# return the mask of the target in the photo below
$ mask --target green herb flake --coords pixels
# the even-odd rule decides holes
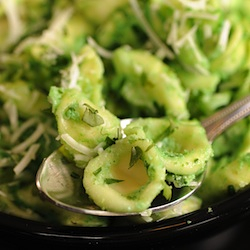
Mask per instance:
[[[99,168],[92,173],[96,176],[101,172],[102,168],[101,167]]]
[[[125,180],[121,180],[112,178],[105,178],[104,182],[106,183],[104,184],[109,184],[107,185],[112,184],[122,182]]]
[[[168,137],[174,132],[176,128],[171,125],[167,127],[155,140],[156,142],[160,142],[161,141],[167,137]]]
[[[113,139],[109,137],[106,137],[105,141],[105,145],[104,149],[105,149],[114,144],[116,143],[114,142],[118,139],[114,138]]]
[[[84,113],[83,116],[82,120],[89,125],[89,126],[94,127],[101,125],[104,123],[104,119],[98,114],[98,110],[94,109],[89,105],[85,103],[84,105],[86,108]]]
[[[155,147],[154,146],[153,142],[152,144],[148,146],[145,152],[148,152],[151,148]]]
[[[131,152],[131,156],[129,164],[129,168],[133,167],[136,163],[142,156],[143,152],[141,148],[137,146],[133,147],[132,146]]]
[[[197,157],[196,160],[195,158],[193,162],[196,164],[200,163],[199,162],[199,159]]]

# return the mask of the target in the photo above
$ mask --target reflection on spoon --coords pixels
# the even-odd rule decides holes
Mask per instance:
[[[173,195],[171,200],[167,201],[164,197],[158,196],[153,202],[150,208],[148,208],[145,212],[135,213],[119,213],[102,210],[91,201],[85,192],[82,183],[82,178],[83,170],[75,166],[74,163],[68,161],[59,150],[57,150],[44,160],[38,171],[36,179],[36,185],[43,196],[56,205],[65,209],[80,213],[102,216],[119,216],[144,215],[149,215],[152,213],[163,211],[173,206],[186,199],[194,193],[201,184],[204,177],[205,173],[197,177],[196,181],[197,185],[192,187],[185,187],[177,189],[173,188]],[[221,110],[203,121],[202,124],[206,131],[208,140],[212,142],[216,137],[226,130],[229,126],[242,119],[250,114],[250,96],[248,96],[243,99],[236,102]],[[125,119],[121,121],[121,126],[124,128],[132,119]]]

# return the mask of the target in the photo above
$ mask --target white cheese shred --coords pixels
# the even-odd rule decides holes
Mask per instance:
[[[37,152],[40,146],[40,144],[34,144],[30,146],[30,147],[18,164],[13,169],[16,175],[18,175],[28,166],[31,161],[35,159],[36,155]]]
[[[34,143],[41,137],[44,132],[44,126],[41,124],[39,124],[33,134],[24,141],[19,144],[12,149],[12,153],[21,153],[25,151],[28,147]]]
[[[198,27],[195,24],[190,30],[177,41],[175,43],[175,47],[176,45],[177,49],[182,48],[180,47],[184,46],[185,43],[190,40],[193,40],[193,36],[197,30]]]
[[[82,154],[74,154],[74,161],[77,162],[81,162],[79,161],[83,162],[86,162],[87,163],[92,157]]]
[[[73,7],[72,9],[71,7],[64,10],[60,11],[59,10],[52,20],[48,29],[44,31],[40,41],[41,43],[48,44],[49,41],[50,46],[54,48],[57,52],[58,49],[56,41],[54,44],[53,42],[58,40],[58,33],[60,33],[63,29],[63,28],[73,14]]]
[[[16,105],[11,101],[9,101],[5,103],[3,108],[4,108],[5,111],[8,116],[9,122],[10,122],[10,126],[13,131],[16,129],[17,129],[18,125],[18,113]]]
[[[223,51],[225,51],[227,46],[230,32],[231,28],[231,24],[229,20],[226,20],[223,24],[222,30],[219,38],[218,44],[219,48]]]
[[[38,122],[36,118],[31,118],[29,119],[22,124],[21,126],[17,128],[11,136],[10,141],[11,144],[14,144],[25,131],[36,124]]]
[[[4,138],[4,141],[10,141],[11,136],[11,132],[10,131],[9,126],[1,126],[0,129],[1,138]]]
[[[179,2],[180,2],[185,6],[192,9],[197,10],[204,10],[206,8],[206,4],[207,0],[179,0]]]
[[[174,57],[174,53],[167,47],[165,43],[163,43],[157,34],[156,34],[147,21],[143,13],[142,12],[138,3],[137,0],[131,0],[129,1],[133,11],[141,25],[142,25],[142,27],[147,34],[151,40],[159,49],[162,53],[164,52],[166,57],[170,58],[168,59],[173,59]]]
[[[95,49],[100,56],[107,59],[111,59],[113,55],[114,54],[110,51],[104,48],[97,43],[92,37],[88,37],[87,40],[88,44]]]
[[[8,166],[10,163],[10,159],[8,158],[3,158],[1,159],[0,160],[0,168]]]
[[[65,88],[79,88],[77,84],[79,78],[80,72],[79,65],[82,61],[83,60],[83,56],[77,56],[74,54],[71,55],[72,64],[68,71],[63,71],[62,73],[62,77],[61,86]]]
[[[5,197],[7,197],[7,194],[1,190],[0,191],[0,196]]]
[[[2,5],[6,14],[8,22],[9,27],[8,43],[12,43],[16,41],[22,34],[24,30],[24,28],[20,15],[18,7],[17,1],[13,0],[4,0],[0,2]]]
[[[72,148],[78,152],[89,156],[95,156],[96,154],[95,150],[92,149],[79,143],[73,138],[68,134],[63,134],[60,136],[61,140],[62,140]]]

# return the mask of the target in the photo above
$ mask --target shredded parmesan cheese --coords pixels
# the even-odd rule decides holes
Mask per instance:
[[[177,0],[180,2],[185,6],[189,8],[197,10],[201,10],[206,8],[206,4],[207,0]]]
[[[198,27],[196,25],[194,26],[185,34],[177,41],[176,41],[174,45],[177,49],[177,50],[182,47],[183,47],[184,44],[188,41],[193,41],[193,36],[197,30]]]
[[[44,132],[44,128],[43,124],[39,124],[33,134],[24,141],[16,146],[12,149],[12,153],[20,153],[24,152],[27,148],[37,141],[42,135]]]
[[[72,63],[72,64],[69,70],[69,72],[65,72],[65,76],[62,80],[62,87],[69,88],[78,88],[77,83],[80,74],[79,65],[82,61],[83,60],[83,56],[77,56],[74,54],[71,55]],[[68,74],[70,75],[67,75]]]
[[[179,11],[175,11],[173,17],[174,19],[172,23],[171,24],[170,30],[168,35],[167,38],[167,42],[168,44],[173,45],[177,39],[178,35],[178,26],[177,21],[180,15],[180,12]]]
[[[23,24],[21,19],[20,16],[19,10],[17,4],[15,0],[5,0],[1,1],[2,5],[5,10],[6,15],[7,17],[9,28],[8,43],[12,43],[16,41],[22,34],[24,30]]]
[[[1,190],[0,191],[0,196],[7,197],[7,194]]]
[[[0,168],[3,167],[7,167],[9,165],[10,161],[10,159],[8,158],[3,158],[1,159],[0,160]]]
[[[16,105],[11,101],[9,101],[4,104],[4,109],[7,115],[10,122],[10,126],[13,131],[16,129],[17,129],[18,125],[18,114]]]
[[[184,19],[190,19],[188,18],[197,19],[201,19],[215,21],[218,19],[218,14],[213,14],[205,12],[201,12],[187,11],[189,12],[185,12],[182,17]]]
[[[29,128],[35,125],[38,121],[36,118],[31,118],[29,119],[23,123],[20,127],[17,128],[11,136],[10,140],[11,144],[12,144],[16,143],[20,136]]]
[[[84,162],[88,162],[92,157],[86,155],[80,154],[74,154],[74,161],[76,162],[80,162],[80,161]]]
[[[169,58],[169,59],[173,59],[174,58],[174,54],[173,53],[166,45],[166,44],[161,41],[161,40],[150,26],[141,10],[137,1],[138,0],[130,0],[130,4],[135,14],[142,26],[142,27],[149,37],[154,44],[158,47],[161,52],[165,51],[165,56]]]
[[[222,51],[226,51],[225,50],[227,46],[230,32],[231,28],[231,24],[229,20],[226,20],[223,24],[222,30],[220,36],[218,43],[219,48],[220,47]]]
[[[14,171],[16,175],[18,175],[28,166],[31,161],[35,159],[36,155],[37,152],[40,146],[40,144],[34,144],[32,145],[31,145],[27,152],[26,152],[24,156],[19,163],[15,166]]]
[[[95,156],[96,154],[95,150],[94,150],[79,143],[68,134],[62,134],[60,137],[65,143],[78,152],[83,154],[86,155],[91,156]]]
[[[68,21],[71,16],[72,16],[73,12],[73,8],[69,8],[59,12],[55,16],[51,21],[50,26],[43,32],[42,36],[38,38],[34,36],[30,36],[30,37],[26,39],[17,46],[14,52],[18,54],[22,52],[27,46],[34,44],[42,44],[50,46],[54,51],[54,53],[60,54],[64,53],[60,46],[62,44],[58,44],[58,39],[57,37],[60,32],[62,32],[63,28]],[[54,56],[53,54],[49,56]]]
[[[104,58],[111,59],[113,55],[112,55],[113,53],[112,52],[107,50],[99,45],[92,37],[88,37],[87,40],[88,44],[96,50],[98,54]]]
[[[53,43],[53,41],[58,41],[57,35],[63,30],[63,28],[73,14],[73,8],[69,8],[59,12],[58,12],[52,20],[49,28],[43,32],[43,34],[40,40],[40,42],[44,44],[48,44],[48,40],[50,46],[60,53],[61,53],[59,48],[57,46],[57,42]]]
[[[11,137],[11,135],[9,127],[5,126],[1,126],[0,129],[1,138],[4,138],[5,141],[9,141]]]

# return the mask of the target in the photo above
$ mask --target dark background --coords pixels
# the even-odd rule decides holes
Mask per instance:
[[[61,249],[118,249],[122,247],[127,248],[150,250],[161,250],[165,249],[176,250],[236,250],[234,249],[243,250],[249,250],[250,248],[249,244],[250,236],[250,217],[248,217],[231,226],[230,227],[218,232],[217,228],[214,228],[215,233],[211,232],[207,237],[203,235],[202,237],[193,238],[189,241],[181,237],[169,245],[169,242],[159,241],[151,243],[153,244],[140,242],[138,245],[132,244],[128,246],[124,246],[123,244],[110,245],[102,246],[98,246],[98,244],[86,246],[86,244],[81,245],[67,244],[65,245],[58,242],[53,242],[46,241],[39,239],[34,239],[33,237],[18,235],[12,232],[2,232],[0,235],[0,250],[11,249],[19,249],[22,247],[33,249],[39,248],[41,249],[45,247],[48,249],[51,249],[57,247]]]

